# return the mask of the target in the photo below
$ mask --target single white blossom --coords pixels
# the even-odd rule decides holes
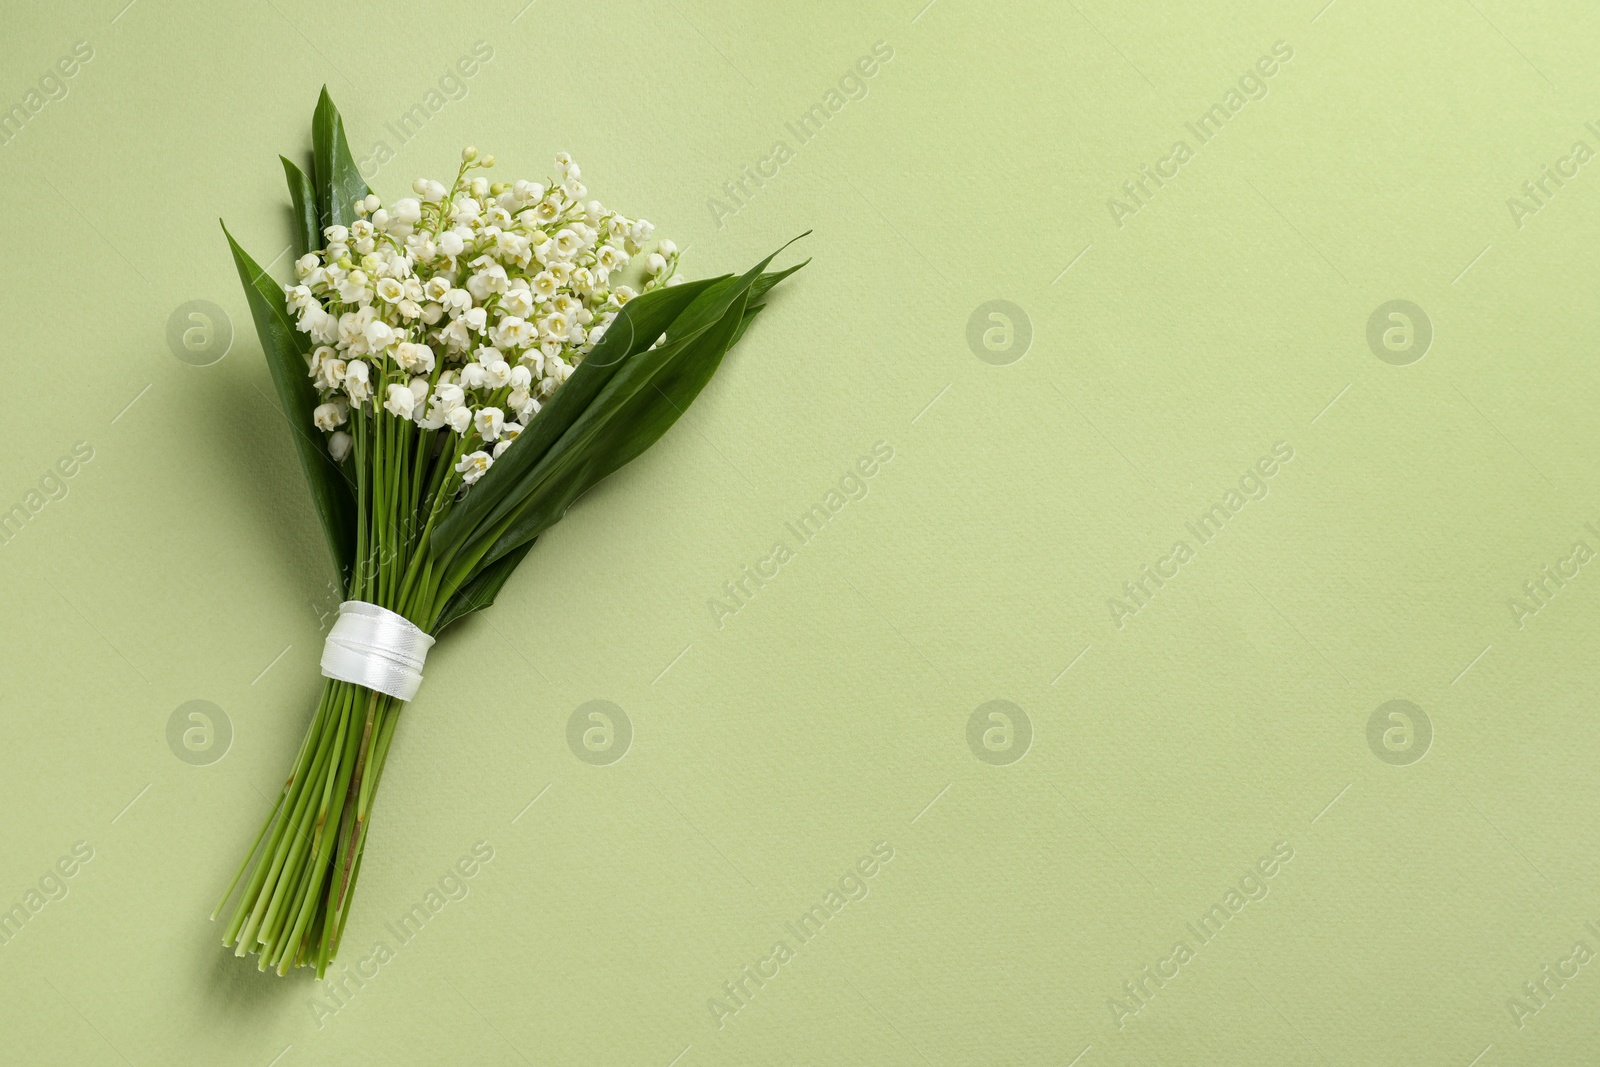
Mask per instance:
[[[508,422],[501,428],[498,439],[493,450],[493,456],[496,460],[506,451],[522,432],[524,428],[521,424],[514,422]]]
[[[526,282],[521,282],[520,286],[515,284],[505,293],[500,302],[501,309],[508,318],[527,319],[532,315],[535,305],[534,295]]]
[[[360,360],[354,360],[347,365],[344,380],[344,388],[351,401],[359,404],[364,402],[371,397],[370,372],[368,365]]]
[[[329,432],[344,424],[347,420],[347,411],[338,404],[331,402],[325,402],[317,406],[313,412],[313,420],[318,429]]]
[[[347,361],[336,358],[328,358],[321,362],[318,369],[317,387],[324,391],[328,391],[342,389],[347,369]]]
[[[493,441],[498,438],[505,421],[504,414],[498,407],[487,407],[478,411],[474,418],[474,427],[482,438],[486,441]]]
[[[453,381],[444,381],[437,386],[434,396],[434,400],[442,409],[449,411],[463,406],[465,399],[465,393],[462,387],[458,385]]]
[[[435,355],[429,346],[409,341],[398,343],[395,349],[395,358],[400,367],[409,372],[431,372],[435,366]]]
[[[466,484],[471,485],[481,478],[493,463],[492,457],[486,452],[479,450],[463,456],[454,468],[463,474],[463,480]]]
[[[386,397],[383,404],[384,409],[402,419],[411,419],[417,399],[408,385],[392,384],[386,387]]]

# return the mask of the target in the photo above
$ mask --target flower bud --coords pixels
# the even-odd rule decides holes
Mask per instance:
[[[404,198],[395,202],[391,217],[400,223],[413,225],[421,220],[421,206],[419,200],[415,198]]]
[[[317,428],[326,431],[331,431],[346,421],[346,415],[337,404],[329,402],[318,405],[313,412],[313,421]]]

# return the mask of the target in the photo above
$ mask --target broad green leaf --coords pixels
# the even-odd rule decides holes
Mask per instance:
[[[782,271],[764,273],[752,284],[749,305],[750,309],[759,308],[767,293],[783,280],[809,264],[809,258]]]
[[[606,334],[529,425],[527,430],[439,525],[433,539],[436,555],[442,556],[494,521],[490,514],[574,422],[630,356],[649,347],[696,297],[723,278],[713,278],[645,293],[625,306]],[[499,511],[495,517],[502,517],[509,508]]]
[[[646,390],[641,390],[613,419],[626,434],[617,447],[599,453],[594,482],[599,481],[635,458],[661,437],[695,400],[718,368],[722,360],[765,305],[752,307],[745,303],[731,307],[723,322],[698,345],[667,364]]]
[[[765,308],[765,304],[746,306],[740,325],[736,330],[729,345],[730,349],[737,344],[750,324],[761,311]]]
[[[666,344],[633,360],[628,369],[638,368],[636,388],[618,390],[591,405],[592,416],[568,434],[578,434],[557,459],[540,465],[545,472],[537,487],[525,497],[512,524],[499,535],[482,558],[488,564],[521,546],[558,521],[573,502],[595,484],[646,450],[666,432],[704,387],[744,324],[748,293],[741,293],[718,321],[689,341]]]
[[[538,505],[519,515],[511,527],[499,537],[484,558],[492,563],[514,552],[560,520],[571,505],[602,480],[648,449],[680,417],[715,372],[727,350],[732,348],[765,305],[747,306],[727,345],[712,346],[710,341],[699,359],[681,358],[668,365],[646,390],[639,392],[615,417],[619,424],[631,431],[618,447],[608,450],[596,447],[580,468],[576,468],[557,485],[540,492]]]
[[[348,480],[328,452],[325,444],[313,429],[312,412],[318,400],[306,370],[310,345],[306,335],[299,332],[288,316],[282,288],[254,262],[223,226],[241,279],[285,419],[289,422],[296,448],[338,575],[341,599],[353,564],[355,533],[355,500]]]
[[[496,496],[487,507],[458,507],[460,521],[447,531],[448,538],[434,543],[437,558],[447,558],[471,540],[479,539],[502,525],[506,517],[522,509],[542,478],[556,474],[563,455],[579,441],[578,428],[621,403],[647,380],[647,372],[639,370],[639,359],[646,356],[645,368],[654,368],[721,322],[731,304],[744,301],[772,259],[793,241],[781,247],[739,278],[712,279],[667,327],[662,347],[633,355],[608,381],[592,401],[588,401],[569,427],[546,450],[542,445],[524,454],[515,468],[516,480],[507,477],[496,484]],[[522,444],[521,440],[501,458],[510,459]],[[653,333],[637,331],[635,336],[654,337]],[[531,463],[535,464],[526,474],[521,473]],[[736,330],[740,322],[736,318],[731,327]],[[572,384],[568,381],[556,398]],[[471,492],[463,503],[470,506]]]
[[[713,286],[692,303],[667,329],[667,340],[670,341],[707,328],[721,319],[728,306],[743,293],[761,283],[765,269],[772,260],[791,244],[807,235],[809,231],[785,243],[739,278]],[[781,272],[766,286],[767,290],[800,266],[796,266],[785,272]],[[757,303],[765,293],[765,289],[754,298]]]
[[[354,209],[355,200],[366,196],[370,191],[350,153],[341,117],[324,86],[314,113],[313,134],[314,175],[320,224],[319,231],[333,225],[348,226],[359,218]]]
[[[628,359],[595,398],[582,411],[572,425],[507,496],[490,513],[486,522],[472,533],[476,541],[514,514],[525,510],[531,497],[560,483],[564,474],[588,463],[611,415],[640,390],[673,359],[684,351],[702,342],[713,323],[693,334],[639,353]]]
[[[315,190],[311,179],[288,158],[280,156],[292,198],[296,235],[296,256],[302,256],[323,246],[319,224],[318,208]]]
[[[461,587],[445,606],[431,630],[431,635],[436,637],[446,627],[459,618],[492,605],[498,593],[523,558],[533,546],[534,541],[530,539],[485,567],[470,581]]]

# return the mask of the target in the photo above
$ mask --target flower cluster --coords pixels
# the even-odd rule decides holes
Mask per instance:
[[[652,241],[652,223],[620,216],[587,196],[578,167],[565,152],[556,157],[559,181],[494,183],[472,172],[495,164],[468,147],[453,186],[422,178],[412,186],[417,195],[385,207],[375,194],[355,203],[357,222],[325,229],[326,248],[306,254],[294,264],[298,283],[286,288],[287,304],[299,327],[316,345],[307,366],[322,401],[313,414],[337,462],[349,455],[353,439],[345,429],[352,410],[408,420],[425,430],[447,430],[461,480],[470,485],[484,474],[600,339],[628,299],[657,286],[676,284],[677,249],[669,240]]]

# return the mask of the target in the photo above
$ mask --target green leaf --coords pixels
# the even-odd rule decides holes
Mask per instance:
[[[490,606],[503,586],[535,542],[531,539],[482,569],[478,575],[459,589],[446,605],[432,629],[431,635],[436,637],[449,624],[466,615]]]
[[[656,366],[669,356],[669,351],[689,344],[719,323],[735,300],[741,302],[762,278],[765,267],[792,239],[739,278],[728,277],[660,290],[663,294],[685,289],[695,289],[694,299],[667,325],[663,345],[654,351],[647,348],[656,336],[654,329],[633,329],[625,366],[611,376],[596,396],[593,389],[580,394],[582,410],[567,426],[555,426],[561,436],[546,447],[550,434],[543,434],[529,451],[518,458],[511,475],[493,484],[494,500],[473,508],[471,491],[451,519],[456,521],[445,540],[435,540],[435,552],[441,558],[500,526],[509,515],[522,509],[541,478],[556,474],[552,461],[579,441],[575,434],[580,425],[619,403],[646,380],[634,372],[639,356],[652,356],[648,366]],[[515,456],[523,443],[521,439],[500,461]],[[768,290],[791,271],[779,273],[762,291]],[[572,384],[571,378],[556,395],[558,401]],[[532,425],[537,428],[546,413],[542,412]],[[736,330],[739,325],[737,318],[731,326]]]
[[[313,151],[318,213],[320,222],[319,231],[333,225],[348,226],[359,218],[354,209],[355,200],[366,196],[370,191],[350,153],[341,117],[324,86],[313,117]]]
[[[730,349],[737,344],[750,324],[759,313],[765,308],[765,304],[746,306],[740,325],[735,332],[729,345]]]
[[[593,485],[639,454],[661,437],[708,381],[729,347],[747,326],[746,313],[755,285],[760,284],[763,295],[793,270],[766,279],[763,273],[776,251],[739,278],[712,279],[667,328],[659,346],[632,353],[541,456],[531,450],[520,466],[533,465],[509,487],[502,485],[496,500],[454,531],[457,541],[444,547],[435,542],[434,558],[461,576],[456,579],[467,585],[486,567],[528,543],[561,518],[569,506]],[[515,454],[524,442],[520,438],[495,467]],[[458,509],[472,499],[471,490]],[[570,379],[557,398],[572,384]]]
[[[751,285],[750,308],[755,309],[764,306],[761,302],[770,291],[780,282],[812,262],[809,258],[782,271],[764,273]]]
[[[353,565],[356,520],[354,496],[349,481],[329,454],[320,434],[312,435],[312,412],[318,400],[307,371],[310,342],[289,318],[282,288],[255,263],[224,228],[245,291],[284,416],[293,432],[293,439],[338,575],[341,599]]]
[[[310,178],[288,158],[280,156],[292,198],[297,241],[297,257],[322,247],[316,192]]]
[[[671,342],[632,361],[628,370],[637,369],[636,379],[593,404],[576,438],[553,461],[539,465],[545,475],[524,499],[511,524],[494,540],[479,565],[491,564],[529,542],[560,519],[571,504],[595,484],[649,448],[671,427],[711,378],[734,339],[744,330],[748,292],[743,292],[712,326],[686,341]]]
[[[756,291],[763,295],[805,263],[784,271],[719,282],[700,296],[690,310],[703,324],[706,307],[724,306],[723,317],[685,338],[675,321],[662,347],[635,357],[628,369],[583,413],[588,435],[576,439],[571,430],[527,478],[511,523],[500,520],[489,531],[493,539],[477,565],[487,566],[541,534],[563,516],[570,505],[605,477],[643,452],[664,434],[700,392],[723,358],[764,305],[747,306]],[[725,305],[719,290],[749,279],[748,293],[735,299],[740,314]]]
[[[650,346],[698,295],[724,278],[713,278],[646,293],[625,305],[610,329],[530,424],[526,431],[436,528],[433,539],[435,556],[442,556],[472,537],[476,531],[503,517],[510,508],[495,510],[582,413],[628,358]]]
[[[744,293],[761,284],[767,264],[791,244],[807,235],[808,231],[783,245],[753,267],[742,276],[715,283],[697,298],[667,329],[666,340],[670,342],[710,327],[721,319],[729,306]],[[754,299],[757,303],[773,285],[804,264],[778,274]]]

